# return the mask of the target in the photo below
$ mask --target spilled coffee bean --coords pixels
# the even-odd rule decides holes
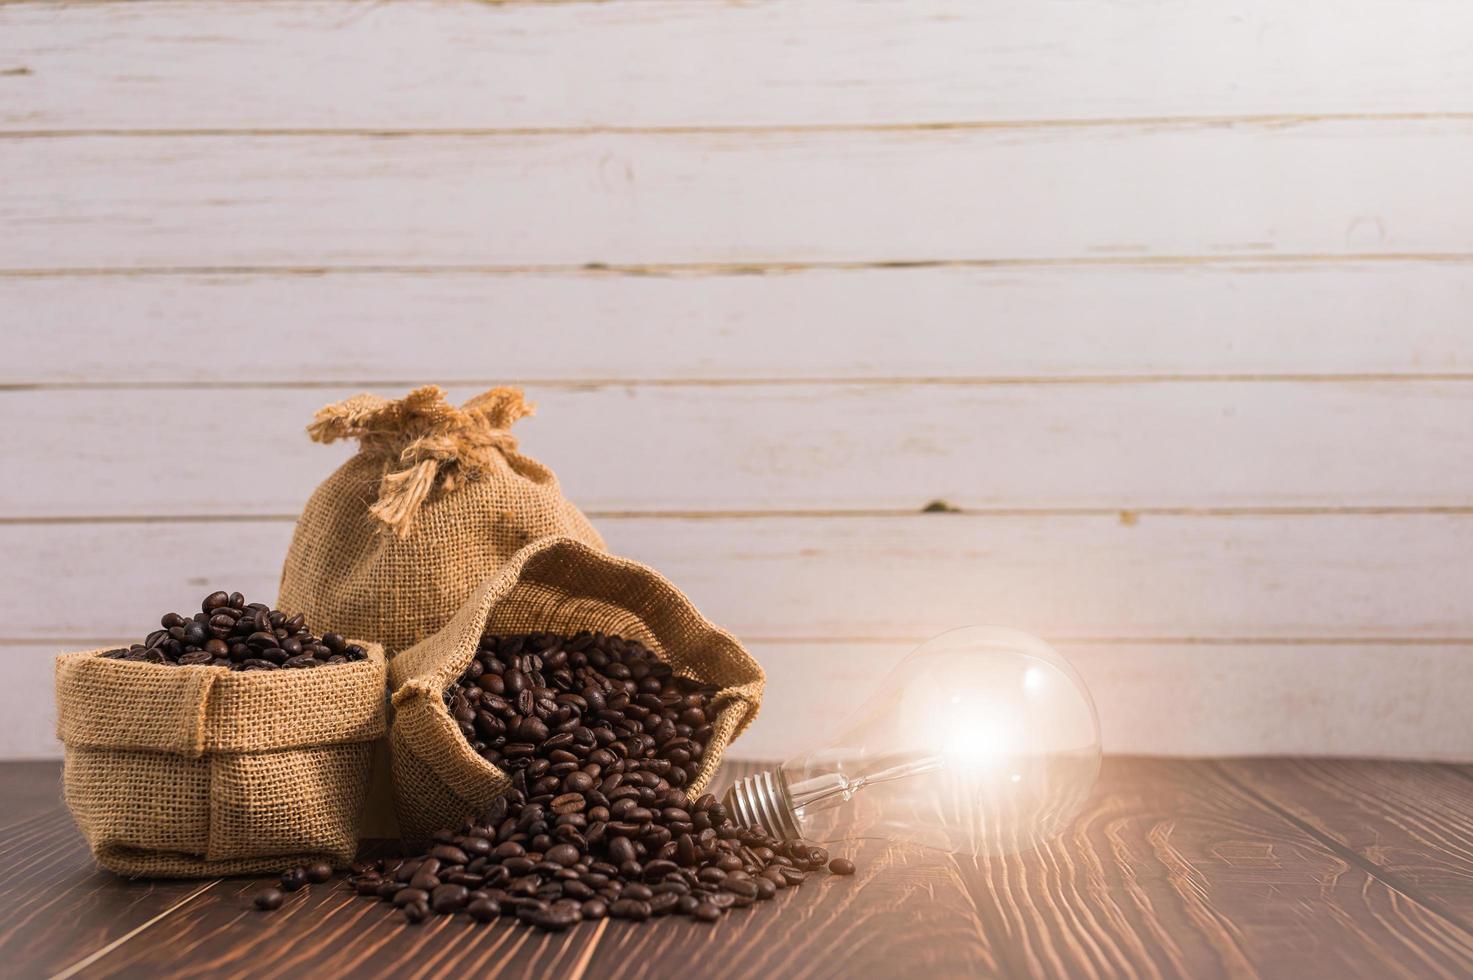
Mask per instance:
[[[300,614],[291,617],[262,603],[247,603],[242,593],[217,591],[202,600],[201,611],[188,618],[177,613],[166,613],[160,620],[161,628],[149,634],[142,643],[104,653],[104,658],[182,666],[215,666],[241,671],[310,668],[366,660],[365,649],[332,632],[318,638],[311,633]]]
[[[437,832],[421,854],[355,864],[347,883],[360,895],[394,904],[411,925],[434,915],[465,914],[479,922],[508,917],[545,931],[557,931],[603,917],[639,921],[677,914],[712,923],[729,910],[772,899],[779,890],[799,884],[829,861],[827,852],[806,842],[776,840],[760,830],[737,826],[711,793],[693,800],[680,788],[694,782],[713,731],[712,689],[680,676],[638,641],[584,631],[573,636],[545,633],[484,637],[475,661],[445,693],[446,708],[475,752],[510,774],[512,787],[471,824]]]

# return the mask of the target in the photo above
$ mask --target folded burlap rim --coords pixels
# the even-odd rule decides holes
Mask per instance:
[[[386,733],[387,715],[383,690],[386,657],[380,644],[351,639],[368,653],[363,661],[307,669],[234,671],[221,667],[186,667],[101,658],[112,647],[60,655],[56,658],[57,736],[64,745],[167,752],[195,759],[208,752],[261,752],[377,739]]]
[[[442,631],[395,656],[388,668],[394,713],[392,740],[399,793],[409,789],[398,775],[406,765],[426,766],[457,803],[431,816],[446,822],[479,812],[511,787],[508,773],[480,757],[467,742],[443,701],[443,691],[461,675],[477,653],[480,637],[489,629],[506,633],[546,630],[573,633],[587,628],[639,640],[680,674],[720,688],[712,702],[718,711],[697,778],[684,790],[694,796],[704,790],[714,775],[727,745],[756,718],[765,680],[763,671],[732,634],[708,622],[675,586],[648,566],[601,552],[569,537],[546,537],[523,548],[472,594]],[[417,802],[400,798],[401,820],[404,808]]]

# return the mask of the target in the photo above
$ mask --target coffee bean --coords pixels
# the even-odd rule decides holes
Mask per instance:
[[[469,902],[464,909],[473,918],[481,922],[489,922],[500,916],[502,910],[499,902],[493,899],[482,897]]]
[[[201,601],[201,612],[190,617],[170,612],[159,618],[162,629],[148,633],[144,643],[121,651],[108,651],[103,657],[168,665],[221,667],[239,671],[273,670],[280,666],[309,669],[332,663],[350,663],[366,659],[366,650],[339,638],[336,651],[310,634],[301,614],[289,617],[260,603],[246,603],[243,594],[216,591]],[[332,651],[333,656],[326,660],[314,655],[316,651]]]
[[[325,883],[333,877],[333,871],[332,866],[326,862],[319,861],[306,866],[304,870],[308,881],[314,883]]]
[[[410,886],[399,890],[392,898],[392,904],[402,907],[410,904],[421,903],[427,904],[430,898],[428,891]]]
[[[582,856],[577,848],[569,844],[561,844],[553,847],[546,852],[545,857],[548,860],[564,866],[569,866],[577,862]]]
[[[285,901],[285,895],[281,890],[274,888],[266,888],[256,893],[253,899],[253,903],[257,909],[266,911],[279,909]]]
[[[465,906],[468,899],[468,888],[458,884],[442,884],[434,889],[430,897],[430,906],[437,914],[449,914]]]
[[[682,788],[694,784],[713,733],[709,704],[714,690],[677,675],[642,644],[602,633],[487,635],[464,673],[444,690],[444,708],[475,751],[509,776],[512,787],[469,824],[433,833],[427,851],[403,861],[370,862],[349,881],[356,890],[397,902],[410,920],[462,912],[481,922],[506,914],[538,929],[555,930],[604,915],[636,921],[676,913],[712,922],[727,909],[769,899],[781,888],[799,883],[828,856],[809,842],[777,841],[757,829],[737,827],[711,793],[693,801]],[[281,634],[282,646],[262,640],[248,648],[285,665],[298,657],[317,660],[329,644]],[[302,653],[288,658],[284,640],[299,640]],[[265,624],[274,639],[282,623]],[[261,626],[252,612],[245,628]]]
[[[545,910],[533,913],[530,917],[531,924],[546,931],[561,931],[579,922],[582,918],[582,907],[576,903],[568,905],[556,904]]]
[[[748,898],[755,898],[758,893],[758,885],[750,879],[738,879],[729,875],[719,887],[738,896]]]
[[[307,884],[308,880],[306,872],[302,867],[296,867],[282,873],[280,877],[280,889],[290,892],[299,890]]]
[[[608,913],[611,917],[641,921],[650,918],[650,907],[646,902],[635,899],[622,898],[609,905]]]
[[[463,865],[469,863],[470,859],[468,854],[460,848],[452,845],[442,844],[431,849],[430,855],[444,862]]]
[[[834,858],[828,865],[830,872],[836,875],[853,875],[856,870],[856,866],[850,860],[843,858]]]

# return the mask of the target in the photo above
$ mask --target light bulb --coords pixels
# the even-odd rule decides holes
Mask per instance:
[[[1017,630],[995,627],[967,627],[940,634],[913,650],[881,683],[878,690],[822,745],[736,783],[725,796],[726,807],[737,821],[764,828],[776,837],[828,842],[846,838],[877,837],[974,855],[1011,853],[1038,845],[1064,830],[1082,807],[1099,772],[1099,723],[1091,695],[1070,664],[1041,639]]]

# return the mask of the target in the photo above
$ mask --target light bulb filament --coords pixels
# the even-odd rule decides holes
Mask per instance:
[[[945,768],[946,762],[941,756],[926,754],[896,762],[888,760],[874,760],[881,768],[848,778],[841,772],[827,773],[788,786],[788,790],[795,813],[801,820],[804,815],[841,806],[866,786],[921,775]]]

